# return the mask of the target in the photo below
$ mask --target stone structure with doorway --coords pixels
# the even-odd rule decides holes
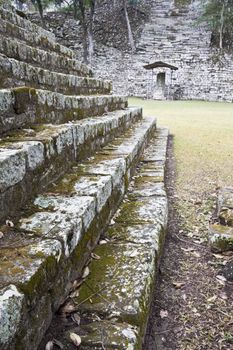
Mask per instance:
[[[197,24],[202,8],[203,2],[199,0],[194,0],[189,4],[181,8],[176,7],[175,2],[171,0],[152,0],[151,5],[151,17],[149,22],[145,25],[135,53],[124,52],[114,48],[98,44],[96,46],[96,54],[93,63],[99,77],[112,79],[114,83],[114,92],[120,92],[132,96],[147,97],[147,82],[148,78],[143,66],[154,60],[154,56],[158,60],[162,60],[179,67],[179,74],[173,85],[174,92],[172,98],[188,100],[190,99],[233,102],[233,81],[232,77],[233,65],[233,56],[229,53],[222,53],[218,50],[212,48],[210,44],[211,34],[206,25],[201,24]],[[107,61],[108,69],[103,69]]]
[[[174,66],[161,61],[159,61],[143,66],[148,71],[147,92],[147,98],[162,100],[167,100],[165,99],[171,100],[174,98],[173,93],[174,95],[173,86],[173,78],[174,72],[178,70],[178,68]]]
[[[168,209],[164,180],[168,129],[157,127],[156,118],[143,116],[141,107],[128,107],[127,97],[112,94],[112,82],[95,78],[91,69],[77,60],[73,51],[57,43],[53,34],[39,27],[16,13],[13,9],[7,10],[0,6],[0,66],[2,75],[0,81],[0,223],[0,350],[37,350],[42,339],[41,349],[53,348],[55,338],[67,349],[72,349],[70,334],[75,326],[82,337],[82,350],[99,348],[102,335],[106,335],[108,349],[141,349],[150,307],[151,296],[154,286],[166,230]],[[58,318],[59,334],[47,333],[48,339],[44,335],[61,304],[68,303],[75,298],[82,322],[79,326],[74,319],[71,323],[66,316]],[[104,296],[100,305],[97,293],[85,288],[87,284],[110,294]],[[84,318],[85,308],[89,306],[89,300],[92,300],[91,317]],[[99,243],[106,237],[104,244]],[[56,331],[58,327],[51,327]]]
[[[180,5],[174,0],[152,0],[150,4],[150,19],[145,25],[136,44],[136,52],[126,51],[125,46],[120,49],[118,32],[121,33],[120,37],[127,36],[126,32],[122,33],[121,25],[113,30],[108,21],[104,22],[104,29],[110,32],[114,38],[111,44],[106,45],[105,36],[100,36],[96,33],[95,52],[92,63],[98,77],[105,79],[110,79],[114,82],[113,89],[114,93],[119,93],[131,96],[147,97],[148,91],[147,85],[148,79],[147,72],[142,67],[157,59],[179,67],[179,75],[173,77],[173,99],[182,99],[186,100],[190,99],[233,102],[233,81],[232,77],[233,63],[232,53],[222,51],[211,47],[211,33],[207,25],[198,23],[203,7],[203,1],[197,0],[187,1]],[[80,27],[71,20],[59,14],[54,16],[57,20],[49,18],[50,23],[54,21],[58,27],[52,26],[55,34],[62,43],[75,50],[77,56],[81,61],[82,55],[81,44],[77,44],[77,39],[80,35]],[[113,45],[118,42],[117,48]]]

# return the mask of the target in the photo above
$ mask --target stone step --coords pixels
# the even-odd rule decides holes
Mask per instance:
[[[58,126],[54,125],[44,125],[34,126],[33,129],[25,129],[7,134],[0,142],[0,220],[2,221],[10,216],[14,216],[26,202],[26,201],[39,192],[64,173],[70,168],[73,162],[85,159],[91,155],[142,117],[142,110],[139,108],[130,108],[121,111],[111,112],[103,117],[95,118],[90,118],[74,123],[63,124]]]
[[[233,251],[233,227],[231,226],[227,226],[220,224],[211,224],[209,227],[208,237],[209,241],[209,245],[210,247],[212,252],[217,253],[221,253],[229,251]]]
[[[64,300],[64,296],[68,294],[74,280],[82,276],[84,267],[90,258],[90,253],[97,243],[101,233],[106,226],[123,196],[130,177],[133,173],[139,158],[156,128],[156,120],[152,117],[144,119],[101,151],[92,159],[73,168],[71,172],[58,183],[53,185],[47,192],[37,197],[33,205],[28,207],[21,218],[4,236],[1,240],[1,253],[3,264],[1,264],[1,319],[3,326],[0,331],[0,347],[4,350],[9,350],[15,348],[27,350],[36,349],[43,335],[50,323],[54,312]],[[5,227],[1,227],[2,232]]]
[[[111,82],[87,77],[81,77],[74,75],[55,72],[41,68],[10,58],[0,54],[0,67],[2,74],[0,84],[0,88],[8,88],[14,86],[23,86],[25,85],[36,88],[40,88],[59,92],[70,95],[74,94],[78,95],[82,94],[86,95],[95,94],[107,94],[111,93],[112,86]]]
[[[37,89],[26,87],[21,87],[17,88],[0,90],[0,135],[8,131],[22,127],[30,127],[35,124],[44,123],[48,123],[59,124],[82,119],[89,117],[99,116],[111,111],[123,109],[127,107],[127,98],[122,96],[113,95],[91,96],[71,96],[45,90]]]
[[[209,226],[209,244],[212,251],[215,252],[220,253],[228,251],[233,251],[233,187],[226,187],[224,188],[220,188],[218,194],[216,216],[216,223]]]
[[[59,53],[70,58],[75,58],[74,52],[70,49],[64,46],[57,43],[54,34],[48,31],[47,31],[28,20],[17,15],[15,10],[9,11],[0,6],[0,32],[16,38],[27,42],[33,46],[41,47],[42,48]]]
[[[5,55],[10,58],[13,58],[17,60],[31,64],[38,67],[42,67],[53,71],[81,76],[93,76],[91,69],[86,66],[82,64],[78,61],[67,57],[58,53],[45,51],[28,45],[17,39],[13,39],[1,34],[0,35],[0,53]]]
[[[217,205],[217,214],[219,221],[222,225],[231,226],[233,227],[233,187],[224,187],[226,188],[221,188],[219,191]]]
[[[64,307],[71,305],[81,318],[81,325],[79,326],[70,320],[55,317],[40,345],[39,350],[44,350],[45,344],[55,338],[62,342],[65,349],[73,350],[73,346],[69,342],[69,333],[73,332],[81,336],[83,350],[102,349],[102,344],[107,349],[133,350],[143,349],[143,345],[153,288],[157,279],[159,262],[164,242],[167,220],[168,206],[164,183],[164,177],[168,131],[162,128],[157,130],[151,142],[142,157],[135,175],[129,186],[128,192],[117,212],[111,221],[111,225],[105,230],[101,237],[101,241],[105,240],[105,244],[98,245],[94,251],[100,259],[91,261],[90,267],[90,274],[79,289],[72,292],[78,296],[68,300]]]

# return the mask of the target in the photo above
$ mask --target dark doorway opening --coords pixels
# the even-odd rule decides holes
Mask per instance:
[[[162,90],[164,90],[165,86],[165,79],[166,75],[165,72],[161,72],[163,73],[158,73],[157,76],[157,87]]]

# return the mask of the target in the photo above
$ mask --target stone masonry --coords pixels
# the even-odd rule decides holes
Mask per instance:
[[[188,100],[192,99],[214,101],[233,101],[233,80],[232,75],[233,63],[233,56],[229,52],[221,53],[218,49],[211,47],[211,34],[206,24],[198,22],[202,12],[203,0],[186,1],[183,5],[179,5],[177,0],[153,0],[145,3],[146,11],[150,13],[150,18],[143,26],[141,22],[135,27],[134,17],[132,19],[136,44],[136,53],[131,53],[124,40],[127,36],[123,18],[112,27],[112,21],[108,23],[105,17],[101,27],[102,17],[98,11],[96,15],[95,52],[92,64],[95,68],[96,74],[99,78],[113,80],[113,93],[122,93],[129,96],[139,96],[145,98],[163,99],[167,98]],[[64,43],[75,51],[78,58],[82,61],[81,29],[79,24],[71,18],[66,19],[63,14],[53,13],[52,17],[48,15],[47,20],[59,41]],[[156,61],[162,61],[179,68],[173,74],[171,83],[171,73],[169,69],[155,69],[153,75],[153,84],[151,84],[151,71],[144,70],[143,66]],[[162,95],[157,83],[157,74],[165,72],[165,86]],[[108,0],[104,6],[109,9]],[[38,22],[38,17],[31,16]],[[99,11],[105,10],[100,6]]]
[[[59,319],[61,342],[67,341],[67,349],[75,348],[70,338],[70,331],[81,335],[82,343],[80,350],[101,349],[101,333],[104,326],[107,348],[135,350],[142,349],[152,292],[154,287],[167,224],[167,198],[164,183],[164,177],[168,131],[164,128],[157,129],[156,118],[143,116],[141,108],[129,107],[126,96],[112,94],[112,82],[95,77],[91,68],[80,63],[72,50],[57,43],[54,35],[15,13],[13,9],[0,8],[0,208],[0,349],[5,350],[29,350],[44,349],[47,342],[52,342],[50,324],[57,310],[72,301],[73,309],[63,319],[64,323],[74,313],[78,313],[81,321],[79,327],[72,320],[69,331]],[[87,282],[93,289],[97,282],[102,291],[101,300],[93,298],[92,309],[89,302],[90,295],[86,290]]]
[[[173,79],[171,95],[173,99],[195,99],[213,101],[233,101],[233,79],[232,75],[233,63],[232,55],[226,53],[222,56],[219,51],[210,47],[210,38],[211,34],[206,26],[202,24],[198,24],[197,20],[201,12],[202,1],[195,0],[185,7],[181,8],[176,7],[173,0],[155,0],[151,2],[151,9],[150,20],[145,26],[137,46],[136,54],[125,53],[113,48],[108,48],[102,45],[100,45],[93,63],[97,70],[98,77],[108,78],[114,81],[114,92],[122,91],[126,95],[148,97],[148,82],[151,78],[151,72],[147,72],[142,66],[157,61],[164,61],[179,68],[173,75]],[[166,75],[166,85],[170,86],[170,71],[165,69]],[[154,70],[154,88],[151,90],[156,90],[156,75],[162,70]],[[153,96],[154,92],[149,91],[149,97]],[[106,64],[108,69],[103,69]]]
[[[164,61],[180,68],[173,74],[172,91],[169,92],[173,99],[195,99],[213,101],[233,101],[233,80],[232,75],[233,63],[232,54],[222,54],[216,49],[210,48],[210,40],[211,34],[206,25],[202,24],[198,24],[198,20],[203,2],[199,0],[194,0],[190,4],[180,8],[176,6],[173,0],[153,0],[151,3],[150,22],[146,23],[137,44],[137,48],[134,54],[105,46],[101,42],[96,43],[96,54],[94,58],[93,65],[96,69],[98,76],[105,79],[111,79],[114,83],[113,90],[116,94],[120,92],[130,96],[153,97],[156,91],[156,84],[157,74],[162,71],[166,73],[166,85],[168,90],[170,83],[170,73],[169,69],[154,71],[154,86],[148,90],[148,83],[151,79],[151,72],[147,72],[142,66],[157,61]],[[69,44],[69,34],[66,30],[66,40]],[[108,69],[104,69],[107,65]]]
[[[233,250],[233,188],[229,187],[230,188],[220,188],[219,192],[217,204],[217,219],[215,223],[210,225],[209,232],[209,240],[210,246],[212,251],[217,252],[222,252],[226,251]]]

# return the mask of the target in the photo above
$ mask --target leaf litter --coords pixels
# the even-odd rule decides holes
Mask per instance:
[[[222,269],[233,257],[232,252],[217,254],[211,253],[207,243],[209,222],[211,221],[216,208],[216,194],[213,196],[213,188],[206,188],[204,192],[199,186],[200,180],[185,187],[183,182],[182,187],[178,187],[174,175],[174,160],[170,139],[167,179],[167,185],[169,197],[169,220],[167,238],[164,256],[161,262],[162,273],[159,277],[158,287],[153,299],[144,350],[229,350],[233,349],[233,315],[232,311],[233,299],[233,287],[223,274]],[[162,317],[165,310],[170,317]]]

